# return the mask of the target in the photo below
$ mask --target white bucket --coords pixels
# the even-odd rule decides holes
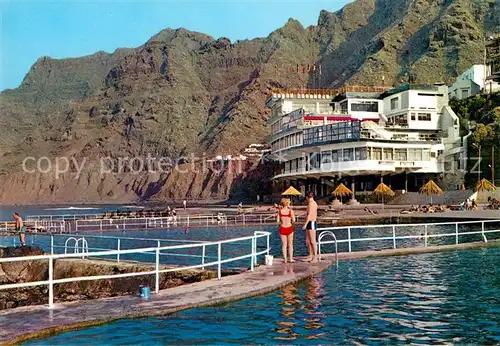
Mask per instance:
[[[265,264],[269,266],[272,266],[273,264],[273,256],[271,255],[265,255]]]

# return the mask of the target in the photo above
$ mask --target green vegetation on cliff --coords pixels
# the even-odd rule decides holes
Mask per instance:
[[[478,179],[478,173],[479,167],[473,167],[478,164],[476,159],[479,155],[479,148],[481,148],[481,163],[480,168],[482,177],[492,180],[493,171],[495,174],[495,179],[497,187],[500,180],[500,93],[493,94],[480,94],[464,100],[451,99],[450,105],[458,116],[465,121],[470,121],[472,134],[468,142],[469,172],[466,178],[468,186],[473,187]],[[492,162],[494,159],[494,171]]]

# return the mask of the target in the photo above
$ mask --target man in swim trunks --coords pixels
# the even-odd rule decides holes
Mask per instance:
[[[305,223],[302,229],[306,231],[306,244],[310,255],[306,259],[306,261],[314,263],[318,262],[317,261],[317,245],[316,241],[317,217],[317,212],[318,206],[314,199],[314,194],[311,192],[307,192],[306,199],[308,204],[307,209],[307,215]]]
[[[20,241],[22,246],[26,246],[25,238],[26,232],[26,228],[22,219],[19,213],[15,212],[13,215],[15,222],[15,231],[20,234],[19,235]]]

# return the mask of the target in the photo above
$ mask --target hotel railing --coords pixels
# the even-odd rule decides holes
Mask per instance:
[[[433,223],[409,224],[375,225],[371,225],[344,227],[335,227],[319,228],[318,247],[318,253],[321,254],[323,245],[333,244],[337,245],[344,244],[348,244],[348,252],[353,252],[353,244],[366,242],[383,241],[390,242],[393,249],[397,249],[397,242],[403,240],[420,240],[424,242],[424,246],[427,247],[429,239],[445,237],[454,237],[454,244],[459,244],[459,238],[463,236],[480,235],[483,241],[487,244],[488,240],[487,235],[497,233],[500,235],[500,220],[484,220],[482,221],[471,221],[455,222]],[[390,235],[380,236],[370,236],[359,238],[353,238],[352,234],[354,230],[358,230],[362,233],[381,233],[385,231],[390,233]],[[324,235],[332,233],[336,235],[336,240],[323,240]],[[481,229],[475,230],[459,230],[467,226],[475,226]],[[445,233],[436,233],[432,231],[437,227],[444,228]],[[493,225],[497,229],[486,229],[486,225]],[[452,228],[451,232],[445,228]]]
[[[221,279],[223,265],[229,263],[246,259],[250,259],[250,270],[253,271],[255,266],[258,262],[258,256],[269,254],[270,252],[269,232],[257,231],[253,235],[244,237],[210,242],[200,242],[189,244],[162,246],[159,241],[157,246],[131,249],[123,249],[89,252],[84,249],[75,248],[75,253],[53,254],[19,257],[0,258],[0,264],[27,261],[43,261],[47,260],[49,265],[48,272],[48,279],[40,281],[0,285],[0,290],[39,286],[48,286],[49,290],[48,304],[50,309],[54,307],[54,285],[64,283],[78,282],[154,275],[155,279],[155,292],[159,293],[159,284],[160,274],[185,270],[212,267],[217,267],[217,276],[219,280]],[[96,257],[116,256],[118,262],[121,255],[140,254],[144,253],[155,254],[154,270],[150,270],[139,272],[93,276],[64,278],[58,279],[54,278],[54,260],[61,259]],[[160,268],[160,256],[166,255],[165,251],[180,250],[182,249],[197,250],[202,252],[200,258],[202,263],[172,268]],[[222,247],[239,242],[245,242],[250,241],[248,249],[231,257],[225,258],[222,257]],[[217,258],[207,263],[205,253],[208,247],[217,247]],[[258,239],[266,239],[266,245],[263,251],[258,251]],[[176,255],[170,252],[168,252],[169,257]]]

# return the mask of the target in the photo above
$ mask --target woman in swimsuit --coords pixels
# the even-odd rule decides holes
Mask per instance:
[[[293,234],[294,230],[295,216],[290,206],[290,200],[285,198],[281,199],[281,206],[278,210],[277,221],[279,225],[279,230],[280,236],[282,243],[282,251],[283,257],[285,262],[294,263],[293,254]]]

